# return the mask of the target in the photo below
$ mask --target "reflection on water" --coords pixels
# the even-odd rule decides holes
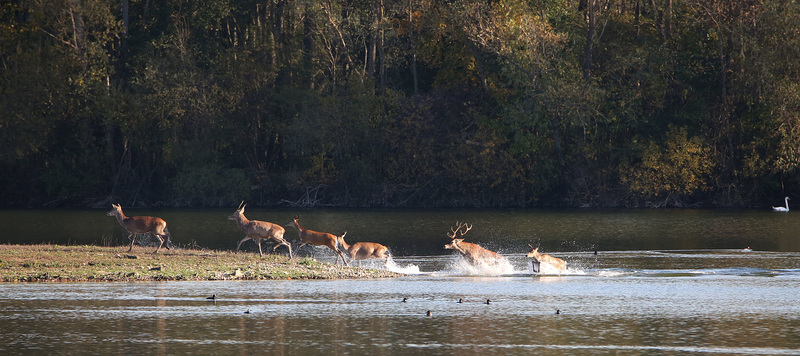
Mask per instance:
[[[310,229],[340,234],[347,230],[348,241],[371,241],[387,245],[394,256],[442,255],[442,246],[449,241],[446,234],[455,221],[469,221],[473,226],[466,239],[503,254],[529,252],[528,244],[541,247],[543,252],[639,250],[741,249],[749,246],[759,251],[800,252],[800,219],[794,217],[796,213],[774,213],[770,211],[726,210],[411,210],[276,210],[248,209],[248,218],[273,222],[283,225],[298,213],[302,213],[304,226]],[[105,215],[106,210],[0,210],[0,243],[105,244],[109,242],[124,245],[127,235],[114,218]],[[148,210],[129,208],[124,211],[130,215],[154,215],[163,217],[167,222],[174,242],[179,245],[187,245],[193,242],[203,247],[215,249],[234,249],[238,241],[244,236],[235,223],[226,219],[233,209],[226,210]],[[285,237],[290,241],[298,241],[297,231],[288,228]],[[300,255],[317,254],[316,249],[305,247]],[[253,243],[245,243],[241,248],[257,251]]]
[[[800,354],[800,221],[793,214],[747,211],[657,210],[521,210],[485,211],[301,210],[306,227],[334,233],[348,232],[351,241],[374,241],[388,246],[393,256],[389,262],[365,260],[364,267],[392,269],[409,275],[398,279],[313,281],[247,281],[63,284],[1,284],[0,292],[0,354],[140,354],[367,354],[589,354]],[[99,210],[0,211],[1,243],[122,243],[126,235],[116,221]],[[167,220],[174,242],[185,245],[192,241],[206,248],[232,249],[243,236],[234,223],[225,219],[231,210],[125,210],[132,215],[158,215]],[[457,220],[473,223],[468,239],[505,255],[508,264],[497,267],[472,267],[443,249],[449,228]],[[534,274],[527,258],[528,243],[567,262],[568,272]],[[250,218],[285,224],[298,210],[247,210]],[[332,263],[334,255],[324,248],[307,247],[298,253]],[[296,231],[287,230],[287,240],[297,240]],[[214,302],[205,298],[213,293],[220,297]]]
[[[526,354],[707,354],[800,354],[800,253],[729,250],[682,250],[678,251],[615,251],[553,254],[568,261],[570,272],[563,275],[533,275],[523,254],[508,254],[511,272],[495,275],[466,273],[454,255],[393,257],[393,267],[417,272],[398,279],[302,281],[246,281],[62,284],[0,284],[0,353],[80,354],[135,353],[174,354],[353,354]],[[368,261],[374,268],[388,268],[378,261]],[[215,302],[205,298],[212,294],[219,296]]]

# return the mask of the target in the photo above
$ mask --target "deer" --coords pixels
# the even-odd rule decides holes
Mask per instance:
[[[538,264],[545,263],[551,266],[560,272],[566,271],[566,263],[564,260],[545,254],[538,252],[538,247],[534,248],[529,244],[532,250],[527,255],[528,258],[534,258],[534,271],[538,273],[539,271]]]
[[[298,221],[301,216],[297,215],[290,221],[285,224],[291,226],[298,230],[301,244],[298,249],[307,244],[311,244],[317,246],[325,246],[329,248],[337,254],[337,258],[335,263],[338,263],[340,257],[344,265],[348,264],[342,252],[337,248],[337,242],[340,238],[343,239],[347,232],[339,236],[328,233],[314,231],[303,228]]]
[[[503,256],[495,252],[486,249],[476,244],[465,242],[463,236],[472,229],[472,225],[466,224],[468,223],[460,224],[456,221],[457,228],[451,228],[451,232],[448,235],[452,241],[444,246],[445,249],[453,249],[460,253],[468,262],[474,266],[481,262],[489,264],[495,264],[500,261],[505,260]]]
[[[153,253],[157,253],[162,246],[170,249],[169,245],[171,236],[168,231],[166,222],[162,219],[158,217],[144,216],[137,216],[129,217],[125,216],[120,205],[116,204],[112,204],[113,209],[106,214],[109,216],[115,216],[117,220],[126,230],[129,234],[128,238],[132,241],[131,242],[128,252],[132,251],[135,240],[135,234],[141,234],[152,233],[159,241],[159,245]]]
[[[236,221],[240,229],[246,233],[246,237],[238,242],[236,252],[238,252],[242,243],[248,240],[253,240],[258,246],[260,256],[263,256],[261,245],[261,239],[274,239],[278,244],[273,247],[273,252],[282,245],[287,247],[289,251],[289,257],[292,258],[292,249],[290,244],[283,238],[285,229],[279,225],[269,222],[254,220],[250,220],[244,215],[245,205],[243,201],[235,212],[226,219]]]
[[[361,261],[367,259],[372,259],[370,258],[388,260],[388,248],[382,244],[369,242],[357,242],[352,245],[347,244],[344,239],[344,234],[338,238],[338,242],[343,246],[350,256],[351,260],[347,264],[357,259],[359,267],[361,267]]]

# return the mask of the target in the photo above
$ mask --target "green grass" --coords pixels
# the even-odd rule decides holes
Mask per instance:
[[[280,255],[266,255],[262,257],[257,254],[195,249],[182,249],[162,250],[157,254],[152,254],[152,248],[135,247],[129,254],[126,247],[38,245],[0,245],[0,282],[105,281],[168,281],[191,280],[243,280],[384,278],[400,276],[395,273],[383,270],[374,270],[323,263],[309,258],[290,258]]]

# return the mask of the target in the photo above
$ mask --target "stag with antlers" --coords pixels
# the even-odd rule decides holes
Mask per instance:
[[[463,237],[468,231],[472,229],[472,225],[468,225],[467,223],[462,224],[456,223],[456,227],[451,228],[451,232],[448,235],[452,241],[444,246],[445,249],[453,249],[460,253],[468,262],[474,266],[481,262],[487,264],[494,264],[504,259],[504,257],[497,253],[486,249],[476,244],[465,242]]]
[[[278,244],[273,247],[273,253],[279,246],[284,245],[289,249],[289,257],[292,258],[292,250],[291,246],[283,237],[285,232],[284,228],[276,224],[268,222],[255,220],[250,220],[244,216],[244,211],[246,205],[243,201],[235,212],[226,219],[236,221],[241,230],[246,233],[246,237],[237,243],[237,253],[242,243],[251,239],[258,245],[259,253],[263,257],[263,253],[261,247],[261,239],[274,239]]]
[[[286,224],[298,230],[301,244],[298,249],[307,244],[311,244],[317,246],[325,246],[329,248],[337,254],[337,258],[335,263],[338,263],[340,257],[344,265],[348,264],[343,254],[337,247],[337,241],[345,236],[346,232],[342,235],[338,236],[328,233],[313,231],[302,227],[299,223],[299,214]]]
[[[157,253],[163,245],[169,250],[170,235],[167,229],[166,223],[162,218],[147,216],[137,216],[129,217],[125,216],[120,205],[116,204],[112,204],[113,210],[107,213],[108,216],[115,216],[120,224],[129,232],[129,238],[131,242],[128,252],[132,250],[133,245],[135,241],[135,234],[141,234],[152,233],[159,241],[159,245],[153,253]]]

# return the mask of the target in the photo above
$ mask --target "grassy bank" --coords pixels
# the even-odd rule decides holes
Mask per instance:
[[[119,281],[167,281],[190,280],[239,280],[373,278],[395,277],[399,275],[388,271],[357,268],[318,262],[309,258],[290,258],[280,255],[266,255],[262,257],[257,254],[222,251],[187,249],[160,250],[158,254],[152,254],[152,248],[135,247],[129,254],[126,247],[39,245],[0,245],[0,282],[36,282]]]

